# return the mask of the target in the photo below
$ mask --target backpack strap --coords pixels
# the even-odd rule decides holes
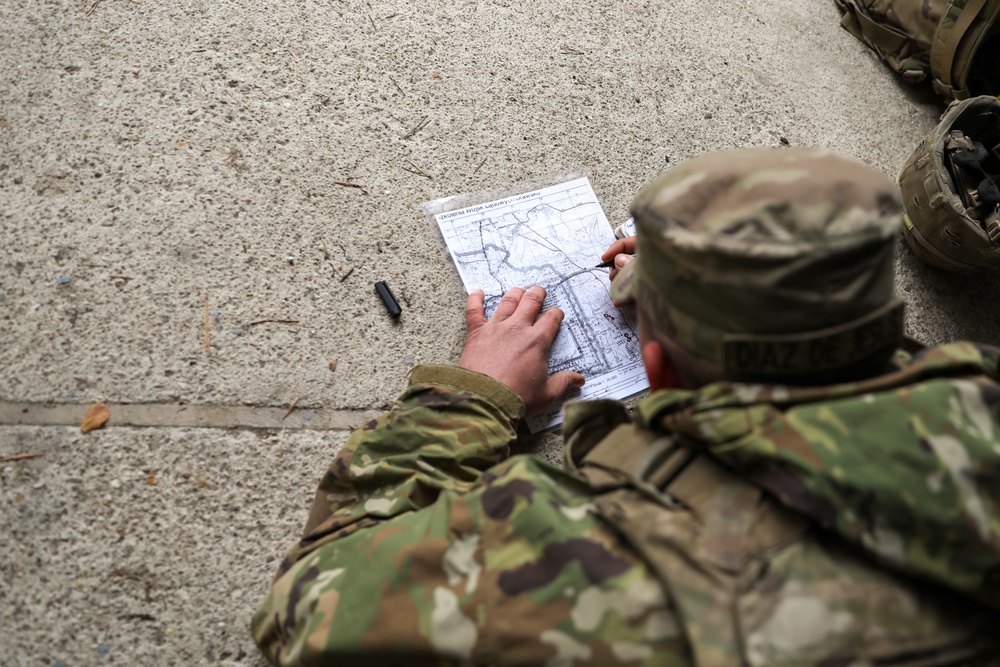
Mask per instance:
[[[934,89],[938,94],[956,99],[967,99],[970,95],[966,83],[969,65],[981,40],[986,33],[986,28],[995,23],[1000,15],[1000,0],[954,0],[948,6],[937,26],[931,48],[931,72]],[[974,43],[970,46],[962,44],[968,35]],[[963,53],[959,55],[960,50],[964,47]],[[956,58],[958,63],[956,72]],[[976,29],[972,30],[975,23]]]
[[[777,513],[769,511],[766,520],[751,521],[759,512],[762,496],[759,488],[728,471],[706,454],[697,451],[674,436],[647,431],[632,423],[618,425],[584,453],[569,457],[570,466],[587,479],[596,490],[629,487],[666,508],[690,512],[700,524],[703,540],[697,556],[724,570],[735,572],[739,570],[749,552],[774,548],[798,537],[805,528],[805,521],[782,510]],[[747,530],[753,522],[760,533],[751,540]],[[726,549],[717,548],[721,544],[729,545]]]
[[[752,563],[760,567],[762,555],[799,539],[807,529],[806,520],[765,499],[760,489],[736,477],[706,455],[678,441],[673,435],[649,432],[632,423],[622,423],[605,434],[598,442],[583,444],[582,440],[567,441],[567,460],[596,492],[593,502],[599,513],[644,559],[672,600],[697,664],[702,667],[729,667],[745,663],[737,605],[741,576]]]

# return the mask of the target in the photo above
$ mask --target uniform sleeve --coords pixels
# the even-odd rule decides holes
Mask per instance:
[[[425,365],[413,369],[408,387],[391,410],[352,433],[321,480],[301,542],[285,561],[278,576],[293,563],[322,544],[388,518],[432,504],[442,490],[466,491],[477,482],[483,471],[506,458],[524,410],[523,402],[510,388],[482,374],[448,366]]]

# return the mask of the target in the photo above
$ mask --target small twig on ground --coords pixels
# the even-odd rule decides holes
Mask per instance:
[[[301,394],[293,401],[283,416],[280,421],[284,421],[291,413],[294,409],[301,398],[305,397],[305,394]]]
[[[208,297],[205,297],[204,304],[204,349],[207,354],[210,349],[210,318]]]
[[[121,619],[126,620],[131,620],[154,621],[158,619],[155,615],[148,613],[131,613],[120,616]]]
[[[34,452],[32,453],[26,453],[8,456],[0,457],[0,463],[3,463],[21,460],[39,457],[44,456],[44,453],[40,452]]]
[[[397,83],[393,77],[390,76],[388,77],[393,84],[401,94],[405,94],[405,93],[398,83]]]
[[[144,585],[146,602],[151,602],[151,596],[152,582],[146,578],[149,573],[144,571],[136,572],[131,571],[125,568],[116,568],[111,575],[142,583]]]
[[[344,282],[353,272],[354,271],[354,267],[352,266],[339,280],[340,282]]]
[[[428,178],[430,180],[434,179],[411,161],[407,160],[407,161],[411,168],[403,167],[404,170],[410,173],[420,176]]]
[[[257,320],[249,323],[244,326],[252,326],[263,323],[267,323],[271,322],[278,323],[297,323],[300,321],[296,319],[267,318]]]
[[[93,0],[89,6],[85,13],[85,16],[89,16],[94,10],[100,2],[102,0]]]
[[[423,117],[409,132],[401,137],[403,140],[408,139],[412,137],[422,129],[429,123],[429,117]]]
[[[363,185],[342,181],[334,180],[333,183],[340,186],[354,188],[361,190],[366,196],[370,193],[368,191]]]
[[[586,52],[571,47],[563,46],[561,53],[568,55],[584,55]]]
[[[482,160],[477,166],[473,172],[472,171],[472,175],[475,175],[481,168],[484,165],[488,158],[488,156],[487,156],[482,159]]]
[[[373,29],[377,31],[377,27],[371,15],[369,14],[368,13],[368,17]]]

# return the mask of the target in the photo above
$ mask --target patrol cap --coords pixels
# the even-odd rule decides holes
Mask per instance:
[[[719,364],[728,379],[804,383],[847,378],[888,360],[903,338],[903,303],[895,296],[893,262],[895,238],[902,219],[898,190],[887,176],[858,162],[821,149],[749,149],[701,155],[662,174],[638,193],[630,208],[637,227],[637,254],[612,283],[612,296],[617,303],[637,302],[650,325],[689,351]]]

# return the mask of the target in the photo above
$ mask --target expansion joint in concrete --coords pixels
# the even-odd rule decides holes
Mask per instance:
[[[111,416],[105,428],[122,426],[137,427],[257,429],[353,430],[380,414],[376,411],[297,408],[289,412],[288,406],[194,405],[159,403],[133,403],[129,404],[108,404]],[[57,404],[10,402],[0,402],[0,426],[21,425],[46,426],[79,426],[89,406],[85,404]]]

